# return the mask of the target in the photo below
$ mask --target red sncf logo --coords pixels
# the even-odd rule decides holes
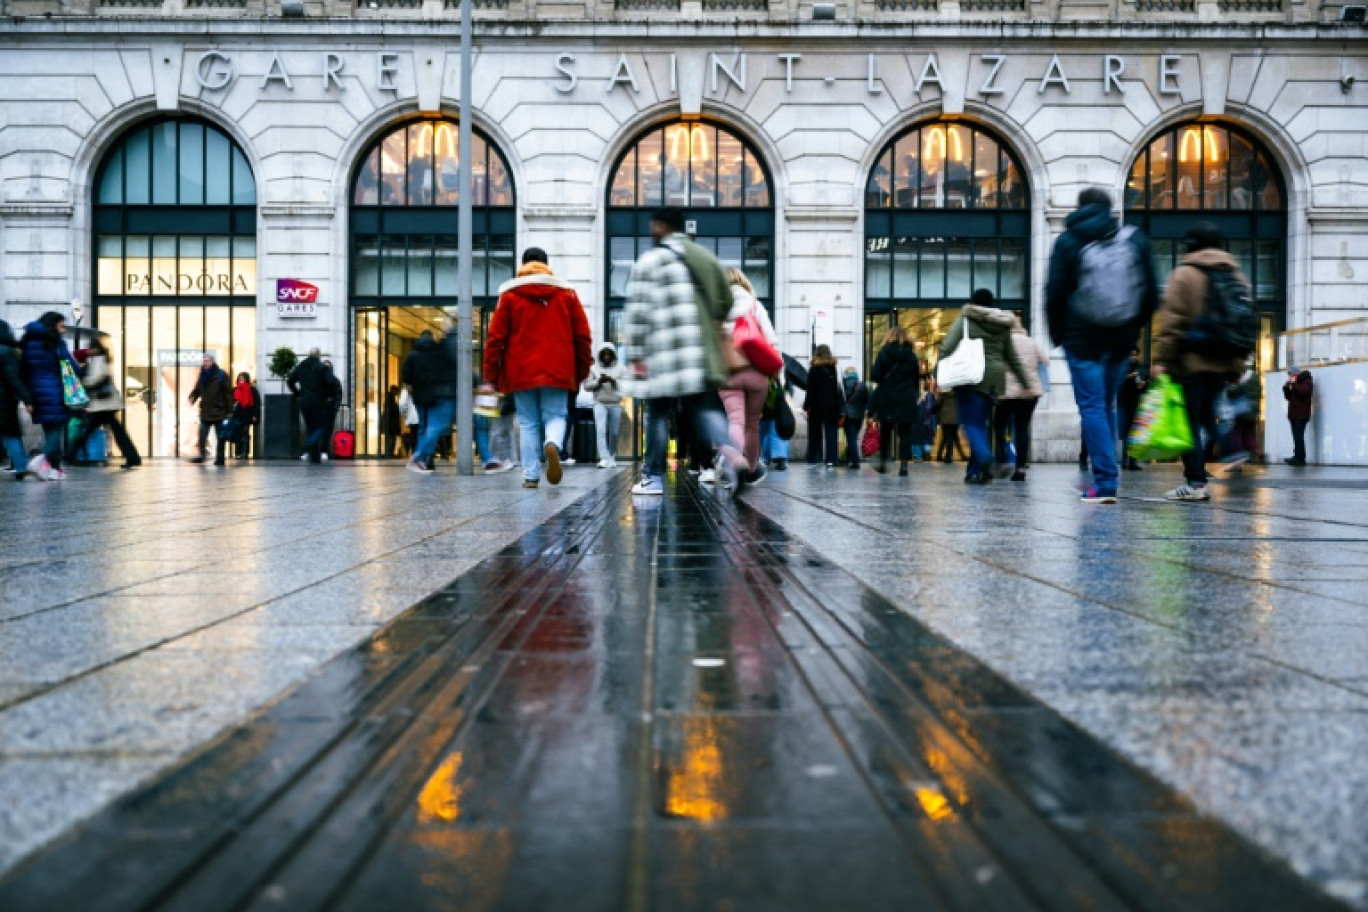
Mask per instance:
[[[316,303],[319,289],[313,284],[294,279],[277,279],[277,303]]]

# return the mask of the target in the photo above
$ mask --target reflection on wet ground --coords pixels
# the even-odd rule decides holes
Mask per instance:
[[[0,909],[183,909],[963,909],[1307,910],[1336,907],[1271,859],[755,511],[721,506],[689,484],[634,503],[621,478],[592,493],[418,605],[261,714],[155,783],[126,797],[0,881]]]

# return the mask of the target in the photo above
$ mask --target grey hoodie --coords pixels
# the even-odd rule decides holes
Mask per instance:
[[[621,362],[616,358],[617,352],[614,343],[605,343],[598,347],[594,361],[590,369],[589,375],[583,385],[584,390],[593,394],[595,403],[615,406],[621,404],[621,380],[623,372]],[[612,351],[615,361],[611,367],[605,367],[599,357],[604,350]],[[601,378],[613,381],[599,386]]]

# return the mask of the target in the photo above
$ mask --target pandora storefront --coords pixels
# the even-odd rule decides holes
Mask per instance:
[[[475,307],[486,317],[522,246],[547,248],[556,271],[579,287],[599,337],[617,342],[630,264],[649,241],[645,216],[659,204],[682,206],[699,240],[750,276],[792,354],[822,343],[862,369],[888,325],[905,325],[929,357],[970,291],[987,286],[1043,340],[1042,291],[1050,244],[1083,186],[1109,187],[1128,221],[1149,232],[1162,276],[1173,266],[1183,228],[1200,217],[1219,223],[1254,284],[1266,331],[1260,357],[1269,365],[1275,332],[1365,314],[1355,276],[1368,267],[1363,92],[1352,77],[1365,66],[1344,26],[1219,23],[1167,28],[949,23],[897,27],[772,25],[658,24],[644,28],[503,20],[478,24],[474,83]],[[381,413],[403,357],[423,329],[444,330],[456,303],[457,60],[452,22],[386,22],[383,39],[344,20],[83,19],[20,19],[0,41],[0,91],[9,116],[0,128],[3,317],[13,323],[80,301],[86,319],[111,335],[133,430],[155,455],[176,456],[195,435],[182,393],[202,353],[262,378],[272,349],[321,347],[347,383],[362,454],[384,452]],[[1061,363],[1040,431],[1044,459],[1074,453],[1073,407]]]

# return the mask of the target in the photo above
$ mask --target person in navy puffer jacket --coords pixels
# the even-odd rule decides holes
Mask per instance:
[[[50,311],[26,326],[21,345],[24,378],[33,396],[33,420],[42,426],[45,438],[43,455],[30,462],[28,469],[38,477],[56,481],[66,477],[61,467],[66,427],[71,414],[64,401],[61,362],[66,361],[79,376],[79,369],[64,340],[65,318],[59,313]]]

